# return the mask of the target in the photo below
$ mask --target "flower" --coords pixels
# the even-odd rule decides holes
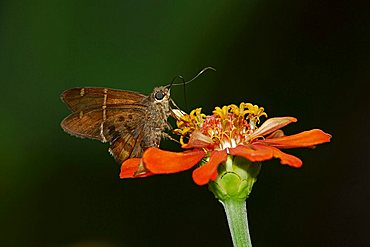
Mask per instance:
[[[276,117],[267,119],[262,125],[258,127],[261,117],[267,117],[263,107],[259,107],[250,103],[242,103],[238,106],[232,105],[215,108],[212,115],[208,116],[202,113],[200,108],[193,110],[190,114],[182,116],[177,122],[178,128],[173,132],[180,135],[180,142],[185,150],[184,152],[171,152],[152,147],[147,149],[144,153],[142,159],[138,159],[133,162],[129,160],[122,163],[121,178],[130,177],[136,177],[137,171],[133,175],[132,171],[136,171],[141,167],[145,167],[145,173],[138,176],[147,176],[157,174],[166,174],[180,172],[191,168],[201,161],[202,164],[193,171],[193,180],[199,185],[204,185],[217,179],[218,173],[218,166],[226,161],[229,155],[242,157],[251,162],[258,162],[276,158],[280,159],[281,164],[297,168],[302,166],[302,162],[299,158],[281,151],[281,149],[304,147],[310,147],[330,141],[331,136],[319,129],[308,130],[294,135],[286,136],[280,128],[298,120],[293,117]],[[126,173],[125,169],[131,171]]]

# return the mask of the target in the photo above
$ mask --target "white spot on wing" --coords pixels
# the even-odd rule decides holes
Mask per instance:
[[[107,142],[107,141],[104,135],[104,123],[103,121],[100,125],[100,135],[102,139],[102,142]]]
[[[102,112],[103,116],[102,117],[103,119],[100,125],[100,135],[102,139],[102,142],[107,142],[106,137],[104,135],[104,123],[106,119],[106,108],[107,96],[107,92],[108,90],[106,88],[102,91],[104,92],[104,96],[102,108],[103,111]]]

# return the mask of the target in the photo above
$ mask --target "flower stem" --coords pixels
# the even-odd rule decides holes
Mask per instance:
[[[231,234],[234,247],[251,247],[252,245],[250,236],[249,231],[247,215],[246,202],[245,200],[228,199],[220,202],[223,204],[226,213],[227,219]]]

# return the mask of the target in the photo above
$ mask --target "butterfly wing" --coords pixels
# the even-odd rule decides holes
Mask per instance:
[[[131,132],[142,125],[143,117],[145,114],[145,106],[140,104],[130,105],[108,105],[103,110],[102,108],[98,109],[94,108],[72,113],[62,121],[61,126],[66,132],[77,137],[95,139],[105,142],[111,142],[125,132]]]
[[[129,104],[134,104],[142,101],[146,96],[142,94],[136,92],[106,88],[86,87],[82,87],[76,88],[69,89],[63,92],[61,96],[62,101],[74,112],[94,108],[100,108],[104,105]]]
[[[119,163],[121,163],[128,158],[141,157],[142,155],[143,150],[140,144],[143,138],[142,132],[138,135],[140,136],[135,137],[135,134],[130,133],[126,133],[113,141],[110,146],[109,151]]]
[[[109,150],[117,161],[122,162],[128,158],[141,156],[142,150],[141,144],[143,137],[144,118],[146,114],[146,106],[142,103],[147,96],[134,92],[119,90],[99,88],[73,88],[62,93],[62,99],[73,112],[61,122],[61,126],[66,132],[77,137],[95,139],[105,142],[109,142],[111,145]]]

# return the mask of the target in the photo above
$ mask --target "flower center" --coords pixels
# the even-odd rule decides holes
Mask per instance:
[[[211,140],[213,145],[213,149],[222,149],[233,148],[240,144],[247,144],[250,140],[249,136],[257,129],[257,125],[261,116],[267,116],[262,107],[248,103],[242,103],[238,106],[233,104],[231,105],[221,107],[216,107],[211,116],[207,116],[201,113],[201,108],[193,110],[189,115],[185,115],[177,121],[178,128],[174,132],[180,135],[180,142],[184,145],[184,138],[189,137],[195,131],[200,132]]]

